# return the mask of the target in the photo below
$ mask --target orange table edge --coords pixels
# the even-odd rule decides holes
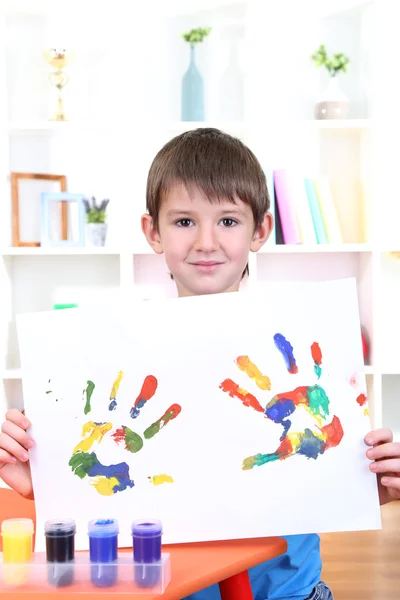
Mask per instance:
[[[247,570],[260,563],[271,559],[284,553],[288,547],[284,538],[272,537],[228,541],[164,545],[162,550],[171,554],[171,582],[163,594],[120,594],[121,600],[125,597],[134,597],[138,600],[180,600],[185,597],[213,584],[220,583],[220,587],[222,598],[235,600],[235,592],[242,590],[236,597],[245,600],[252,598],[248,581]],[[25,500],[11,490],[0,489],[0,520],[13,517],[25,517],[35,519],[34,502]],[[76,593],[64,591],[46,592],[42,591],[42,597],[46,600],[54,600],[61,597],[65,600],[76,600]],[[100,598],[104,600],[115,600],[119,593],[111,592],[87,592],[83,597],[88,600]],[[0,597],[7,597],[11,600],[26,600],[41,593],[34,594],[9,592],[0,593]]]

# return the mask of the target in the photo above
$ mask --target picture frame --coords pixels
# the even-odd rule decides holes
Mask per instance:
[[[41,243],[39,240],[25,241],[21,240],[20,196],[20,191],[19,187],[21,181],[30,180],[38,181],[38,180],[59,182],[60,192],[67,192],[67,181],[65,175],[17,172],[11,172],[10,176],[11,184],[12,224],[12,245],[16,247],[40,247]],[[60,207],[61,215],[61,222],[62,240],[68,240],[68,216],[67,205],[61,201]]]
[[[83,201],[86,195],[66,192],[60,192],[56,193],[41,193],[41,245],[44,247],[81,247],[85,245],[85,207]],[[58,211],[58,204],[60,203],[64,210]],[[60,216],[59,228],[56,222],[57,216]],[[67,222],[67,230],[63,229]],[[67,217],[63,221],[63,215]]]

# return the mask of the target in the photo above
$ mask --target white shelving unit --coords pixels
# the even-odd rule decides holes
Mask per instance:
[[[294,166],[307,174],[323,173],[330,180],[344,237],[343,245],[311,246],[266,246],[250,260],[250,281],[322,280],[353,276],[357,279],[361,320],[370,338],[370,357],[365,369],[372,427],[391,426],[400,441],[400,318],[400,262],[391,252],[400,251],[397,150],[392,148],[400,130],[397,111],[387,108],[399,106],[400,94],[391,73],[397,7],[393,0],[347,1],[241,0],[216,0],[132,3],[125,0],[103,2],[67,3],[61,22],[51,1],[6,1],[0,19],[0,80],[3,93],[0,97],[0,286],[0,375],[3,381],[2,407],[23,405],[15,315],[20,312],[50,309],[55,302],[100,303],[116,294],[135,293],[142,297],[176,294],[162,258],[151,253],[140,231],[139,218],[145,207],[145,188],[148,169],[157,150],[171,137],[190,128],[214,126],[240,137],[253,149],[265,167]],[[111,198],[108,241],[106,248],[11,248],[10,171],[20,171],[66,174],[68,191]],[[309,56],[322,41],[333,51],[343,51],[351,56],[350,71],[342,78],[343,88],[351,100],[351,115],[344,121],[314,121],[313,106],[327,79],[311,62]],[[180,82],[188,63],[188,51],[180,36],[182,30],[201,25],[212,25],[212,33],[199,50],[198,61],[206,82],[206,121],[199,123],[180,122]],[[71,79],[66,90],[66,103],[71,121],[57,124],[47,120],[55,100],[47,80],[48,69],[40,53],[46,46],[74,47],[77,58],[69,70]],[[241,34],[238,44],[243,103],[239,105],[220,84],[229,61],[227,36],[232,27]],[[35,206],[25,206],[24,233],[38,236]]]

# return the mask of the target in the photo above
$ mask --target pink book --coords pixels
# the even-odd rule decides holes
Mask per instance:
[[[290,192],[289,176],[286,169],[276,169],[274,172],[274,180],[275,194],[279,212],[282,228],[283,239],[285,244],[302,244],[302,239],[296,213],[295,203],[295,199]]]

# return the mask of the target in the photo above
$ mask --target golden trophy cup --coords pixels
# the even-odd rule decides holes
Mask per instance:
[[[66,121],[67,119],[64,109],[63,102],[63,89],[67,84],[69,80],[69,76],[63,69],[71,63],[75,58],[75,54],[64,49],[55,49],[53,48],[44,50],[44,56],[47,63],[56,69],[49,74],[49,81],[57,90],[57,100],[55,113],[50,120],[57,121]]]

